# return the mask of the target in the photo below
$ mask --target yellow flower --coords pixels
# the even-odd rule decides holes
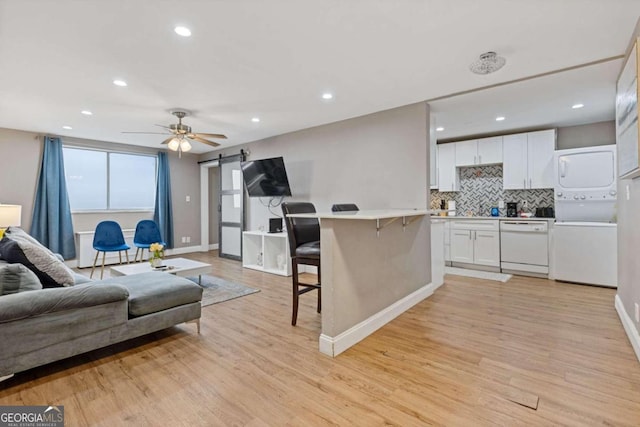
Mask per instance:
[[[158,243],[152,243],[150,246],[150,251],[155,252],[161,252],[164,248],[162,244]]]

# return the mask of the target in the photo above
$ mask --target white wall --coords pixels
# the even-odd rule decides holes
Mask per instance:
[[[615,124],[614,120],[567,127],[559,127],[557,130],[557,149],[566,149],[615,144],[616,137]]]

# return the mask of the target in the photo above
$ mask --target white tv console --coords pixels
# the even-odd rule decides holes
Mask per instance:
[[[270,233],[263,231],[243,231],[242,262],[243,267],[278,275],[285,276],[291,276],[291,262],[288,238],[288,234],[284,232],[276,233]]]

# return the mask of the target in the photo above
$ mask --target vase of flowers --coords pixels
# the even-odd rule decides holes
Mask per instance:
[[[149,260],[153,269],[162,265],[162,261],[164,254],[163,249],[164,251],[164,246],[160,243],[152,243],[149,248],[150,254],[151,254]]]

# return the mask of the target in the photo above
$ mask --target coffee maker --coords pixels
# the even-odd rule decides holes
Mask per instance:
[[[507,205],[507,209],[506,216],[509,217],[516,217],[518,216],[517,207],[517,203],[515,202],[509,202],[505,205]]]

